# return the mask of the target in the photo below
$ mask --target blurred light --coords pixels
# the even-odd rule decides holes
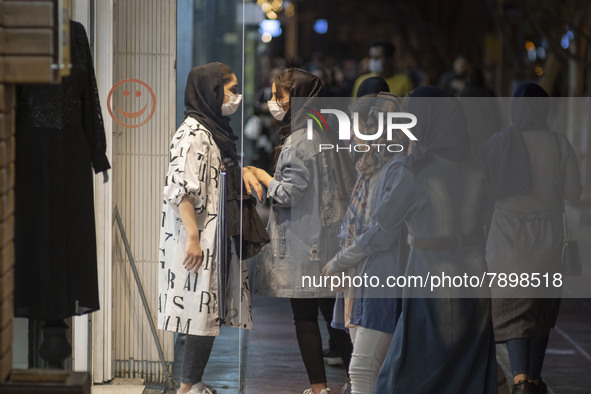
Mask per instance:
[[[549,48],[548,47],[548,44],[546,40],[542,40],[541,46],[545,49]]]
[[[271,10],[271,4],[269,3],[266,3],[262,4],[261,8],[264,13],[266,13]]]
[[[542,76],[544,72],[543,68],[540,66],[536,66],[534,70],[537,76]]]
[[[561,46],[564,50],[565,49],[569,48],[570,42],[568,37],[566,34],[562,36],[561,42]]]
[[[260,26],[259,31],[262,34],[268,33],[271,37],[276,37],[282,34],[282,30],[280,26],[280,22],[277,20],[271,20],[267,19],[262,21],[259,25]]]
[[[273,11],[270,11],[266,13],[266,16],[270,19],[274,20],[277,19],[278,15]]]
[[[531,50],[533,51],[528,51],[527,54],[528,59],[532,62],[536,60],[537,56],[536,51]]]
[[[527,51],[531,51],[535,50],[535,45],[532,41],[528,41],[525,43],[525,47]]]
[[[547,58],[546,57],[546,50],[542,47],[538,47],[537,50],[537,54],[538,58],[543,59]]]
[[[274,12],[278,12],[282,10],[283,6],[283,1],[281,0],[273,0],[271,3],[272,9]]]
[[[263,5],[262,4],[266,3],[266,0],[257,0],[257,4],[259,5]]]
[[[295,7],[293,3],[289,2],[285,2],[285,15],[289,17],[293,17],[295,14]]]
[[[574,34],[572,30],[571,31],[569,26],[567,26],[566,29],[567,29],[566,33],[562,36],[561,41],[561,47],[564,49],[568,49],[570,45],[570,40],[571,42],[574,38]]]
[[[314,24],[314,31],[319,34],[325,34],[327,31],[328,24],[326,19],[318,19]]]
[[[267,43],[269,43],[272,39],[272,35],[266,32],[262,34],[261,38],[262,42]]]

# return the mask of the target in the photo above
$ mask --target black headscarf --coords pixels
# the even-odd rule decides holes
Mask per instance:
[[[229,123],[230,118],[221,115],[221,108],[224,97],[224,87],[220,63],[216,62],[192,68],[188,76],[185,94],[185,117],[190,116],[198,121],[211,133],[214,140],[220,151],[226,171],[226,196],[225,221],[226,235],[235,239],[235,249],[238,256],[242,250],[241,258],[246,259],[257,254],[265,244],[269,242],[269,237],[256,210],[256,200],[244,192],[242,194],[242,204],[240,204],[241,193],[239,187],[243,185],[239,157],[236,152],[235,141],[239,138],[234,135]],[[242,239],[242,248],[240,248],[240,239]],[[242,217],[242,229],[240,225]],[[227,255],[226,260],[230,261]]]
[[[309,104],[314,98],[322,96],[322,84],[319,78],[303,70],[295,68],[289,92],[290,99],[296,97],[309,99],[301,107],[297,109],[295,114],[292,113],[293,104],[291,105],[283,121],[284,125],[280,129],[279,133],[281,144],[276,150],[275,163],[276,165],[284,141],[291,135],[292,131],[305,128],[307,119],[305,107],[313,106]],[[355,182],[353,164],[347,155],[335,154],[332,150],[323,152],[325,163],[332,173],[334,179],[338,180],[334,185],[335,190],[330,190],[334,206],[338,205],[342,208],[334,211],[344,212],[351,196],[351,192]],[[323,227],[328,227],[332,224],[342,221],[342,217],[322,215],[321,220]],[[318,133],[319,140],[322,142],[329,142],[335,145],[338,143],[337,136],[330,133]],[[327,190],[320,188],[321,197]]]
[[[294,68],[293,71],[294,72],[289,92],[290,99],[296,97],[300,98],[305,97],[311,98],[320,97],[322,94],[322,84],[320,79],[314,75],[306,71],[300,69]],[[280,129],[279,134],[281,144],[283,144],[286,138],[291,135],[292,129],[292,118],[296,119],[296,123],[293,127],[296,130],[306,127],[305,123],[307,118],[304,116],[305,108],[304,110],[305,105],[298,109],[298,112],[292,116],[292,107],[291,105],[283,120],[283,125]]]
[[[437,87],[423,86],[416,89],[411,95],[408,110],[417,117],[417,124],[412,131],[418,140],[411,154],[407,157],[404,165],[412,171],[417,170],[432,154],[453,161],[463,160],[470,152],[470,138],[467,128],[467,120],[460,102],[449,93]],[[440,100],[428,99],[414,99],[417,98],[445,98]]]
[[[377,94],[381,92],[390,92],[389,86],[385,80],[382,77],[377,76],[371,77],[364,80],[359,87],[357,93],[357,97],[361,97],[370,94]]]
[[[517,88],[513,95],[512,106],[511,111],[513,124],[520,130],[548,130],[548,125],[547,120],[550,108],[549,95],[542,87],[534,83],[524,83]]]
[[[514,195],[527,194],[532,190],[531,169],[528,152],[521,131],[526,130],[548,130],[547,119],[550,107],[548,95],[540,86],[534,83],[526,83],[519,86],[514,93],[511,105],[512,125],[491,136],[487,142],[480,147],[479,152],[480,157],[485,166],[487,174],[489,189],[492,199],[497,200]]]
[[[350,112],[357,112],[359,115],[359,120],[362,122],[366,122],[371,107],[375,101],[368,98],[375,97],[381,92],[389,93],[389,87],[386,81],[381,77],[377,76],[375,77],[370,77],[363,81],[358,90],[357,95],[358,100],[356,99],[350,107]]]
[[[233,132],[229,122],[231,118],[221,115],[221,108],[224,97],[224,87],[221,69],[219,61],[192,68],[188,77],[185,92],[185,117],[190,116],[198,121],[211,133],[216,144],[220,150],[223,158],[228,158],[237,159],[236,148],[235,142],[238,138]]]

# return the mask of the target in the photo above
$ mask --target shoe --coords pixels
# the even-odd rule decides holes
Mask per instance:
[[[303,394],[314,394],[312,388],[311,388],[304,390]],[[330,393],[330,389],[328,388],[326,388],[322,390],[321,391],[319,394],[328,394]]]
[[[323,354],[324,360],[327,365],[332,366],[344,365],[344,363],[341,356],[340,355],[337,350],[331,349],[324,349]]]
[[[217,393],[215,389],[213,389],[213,387],[206,385],[206,387],[200,392],[197,394],[215,394]]]
[[[344,366],[344,364],[342,360],[342,358],[338,357],[334,358],[324,358],[326,364],[330,366]]]
[[[535,386],[527,380],[523,380],[518,382],[518,383],[513,385],[511,392],[511,394],[535,394],[534,388]]]
[[[342,394],[351,394],[351,383],[349,382],[347,382],[342,388],[341,390]]]
[[[530,391],[534,394],[546,394],[548,393],[548,389],[547,386],[543,380],[540,380],[538,384],[532,383],[530,383],[532,387],[532,391]]]
[[[189,394],[216,394],[216,390],[211,386],[206,384],[202,384],[196,383],[198,384],[193,385],[191,389],[188,393]]]

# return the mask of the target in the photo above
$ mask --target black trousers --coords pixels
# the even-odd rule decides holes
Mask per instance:
[[[298,343],[303,361],[311,384],[326,383],[326,375],[323,356],[322,344],[322,340],[318,323],[318,309],[320,311],[327,322],[331,322],[333,317],[333,310],[335,302],[335,298],[311,298],[307,299],[295,298],[290,299],[294,318]],[[351,360],[352,346],[348,333],[343,330],[335,329],[331,327],[330,329],[338,351],[343,359],[347,371]]]
[[[195,384],[201,382],[204,371],[210,356],[215,337],[213,336],[186,335],[185,345],[181,377],[181,382],[186,383]]]

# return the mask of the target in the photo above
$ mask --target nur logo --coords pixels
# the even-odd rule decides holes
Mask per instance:
[[[348,115],[343,111],[336,109],[320,109],[320,112],[308,107],[304,107],[306,116],[307,114],[313,119],[308,119],[307,124],[307,139],[313,140],[313,131],[314,121],[317,123],[321,130],[328,129],[327,123],[322,114],[332,114],[337,117],[339,128],[338,135],[338,139],[344,141],[352,141],[351,128],[353,131],[356,139],[363,141],[375,141],[379,139],[385,130],[388,142],[393,140],[392,135],[394,130],[400,130],[412,141],[417,141],[416,136],[409,130],[418,124],[416,116],[410,113],[402,112],[378,112],[378,127],[374,134],[365,134],[359,131],[359,112],[353,112],[353,127],[351,127],[351,121]],[[343,146],[328,144],[320,144],[320,151],[329,149],[344,150],[360,152],[366,152],[370,150],[371,146],[375,147],[379,150],[382,146],[390,152],[400,152],[404,149],[401,144],[392,144],[352,144]],[[408,122],[398,123],[406,119]]]
[[[308,111],[304,113],[312,118],[308,120],[308,138],[311,139],[311,134],[310,134],[312,131],[311,122],[313,118],[323,132],[326,128],[326,131],[328,131],[328,126],[325,119],[324,118],[319,112],[313,109],[308,107],[304,107],[304,109]]]

